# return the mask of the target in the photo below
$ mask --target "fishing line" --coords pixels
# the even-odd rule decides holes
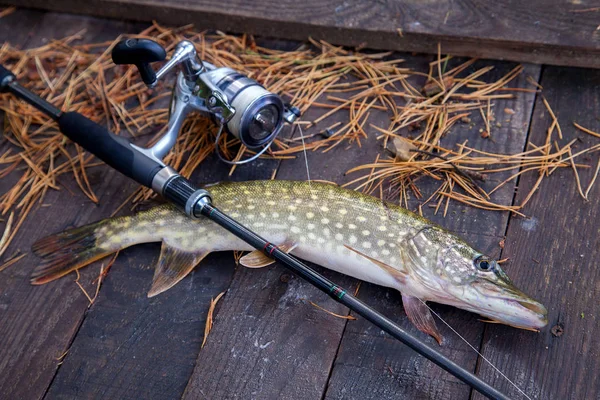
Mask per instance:
[[[311,197],[315,196],[313,192],[310,175],[309,166],[306,147],[305,145],[304,136],[301,126],[297,124],[299,130],[302,143],[305,163],[307,175],[307,179],[309,187],[309,191],[311,192]],[[323,213],[320,207],[316,207],[322,217],[322,221],[326,221],[327,219]],[[325,224],[328,228],[332,235],[335,232],[328,222]]]
[[[310,175],[308,160],[306,147],[305,144],[303,132],[299,123],[297,125],[300,132],[300,137],[302,142],[304,157],[307,175],[307,179],[309,184],[309,188],[311,191],[311,195],[312,193],[312,189]]]
[[[419,299],[429,310],[432,313],[441,321],[453,332],[465,343],[486,362],[499,374],[505,379],[513,386],[524,396],[529,400],[533,400],[526,393],[489,360],[472,345],[459,333],[437,313],[424,301],[419,298]]]
[[[501,376],[505,379],[520,392],[523,396],[529,400],[532,400],[520,387],[509,378],[498,368],[472,345],[449,324],[424,301],[419,298],[420,301],[441,321],[465,343],[480,357],[487,363]],[[308,183],[311,194],[312,196],[313,194],[307,152],[303,132],[300,125],[296,124],[298,127],[302,144]],[[325,218],[318,206],[317,208],[322,217]],[[332,228],[327,223],[326,225],[330,228],[331,232],[334,232]]]

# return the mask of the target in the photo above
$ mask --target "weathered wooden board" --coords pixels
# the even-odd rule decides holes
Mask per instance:
[[[589,195],[590,202],[585,202],[578,194],[572,169],[558,170],[542,184],[539,195],[535,195],[525,210],[529,218],[511,217],[503,256],[512,259],[506,268],[515,281],[527,283],[526,291],[549,308],[549,327],[538,334],[514,336],[509,327],[487,326],[483,342],[483,355],[504,372],[522,390],[534,399],[598,399],[600,395],[600,383],[597,378],[597,372],[600,368],[600,302],[600,274],[596,264],[600,254],[600,188],[597,183]],[[576,137],[581,139],[575,146],[574,152],[598,143],[598,139],[575,130],[571,123],[577,122],[599,132],[600,102],[600,72],[589,70],[546,67],[541,82],[544,88],[544,94],[561,123],[564,139],[552,138],[562,145]],[[551,118],[539,98],[533,116],[529,140],[536,145],[544,144]],[[490,366],[480,361],[480,375],[515,398],[520,398],[519,391],[494,372]],[[579,161],[592,165],[591,169],[579,169],[585,191],[600,157],[597,152]],[[520,178],[517,199],[523,199],[536,181],[537,176],[531,175]],[[561,327],[552,332],[554,326]]]
[[[192,373],[203,338],[206,319],[211,299],[228,288],[234,271],[234,260],[231,253],[214,254],[209,256],[183,281],[165,293],[149,300],[146,295],[152,281],[152,277],[160,246],[156,244],[139,246],[123,251],[104,282],[100,294],[84,321],[65,359],[48,392],[49,398],[96,398],[100,397],[170,399],[180,398]],[[216,156],[211,156],[202,163],[192,180],[199,183],[211,183],[226,180],[242,180],[269,179],[279,164],[279,160],[262,160],[238,167],[232,177],[228,177],[230,167],[218,160]],[[115,35],[122,32],[115,27],[111,31]],[[113,208],[118,206],[118,202],[111,202]]]
[[[60,359],[76,334],[88,305],[86,298],[69,277],[42,287],[31,286],[29,276],[36,263],[36,258],[29,254],[24,260],[0,273],[0,398],[42,398],[60,364]],[[9,255],[17,250],[27,253],[32,243],[43,235],[59,231],[94,220],[103,215],[108,215],[118,202],[123,201],[133,186],[115,172],[104,168],[89,170],[89,179],[98,192],[102,206],[93,205],[77,190],[69,188],[74,195],[67,190],[48,193],[44,202],[55,206],[34,209],[22,227],[8,251]],[[24,11],[18,11],[0,21],[5,38],[18,38],[21,33],[31,34],[30,41],[21,45],[40,46],[48,38],[62,37],[76,32],[84,28],[88,29],[87,40],[103,40],[107,39],[106,24],[119,31],[126,31],[131,24],[119,22],[52,14],[34,14]],[[90,269],[82,273],[81,281],[86,285],[98,271]],[[7,180],[2,180],[2,191],[11,186]],[[65,185],[73,185],[72,181],[66,180]],[[110,38],[115,33],[109,31]]]
[[[14,46],[23,47],[34,34],[36,28],[45,12],[32,10],[19,10],[0,19],[0,41],[4,42],[8,42]],[[26,25],[28,29],[20,29],[18,28]]]
[[[469,399],[470,388],[400,343],[392,339],[363,319],[348,323],[340,346],[325,398],[398,399]],[[492,129],[492,140],[481,138],[479,131],[470,124],[456,125],[443,140],[447,148],[468,138],[470,146],[500,153],[513,153],[521,151],[524,147],[532,111],[535,94],[519,94],[514,100],[497,100],[493,109],[497,120],[502,126]],[[425,216],[464,237],[475,246],[494,255],[499,253],[498,243],[503,238],[508,220],[508,213],[483,211],[451,203],[447,216],[443,218],[441,212],[435,215],[434,210],[428,207],[423,208]],[[434,340],[417,331],[407,318],[402,308],[400,295],[396,291],[362,283],[358,297],[396,319],[405,328],[433,346],[438,346]],[[454,329],[477,349],[481,341],[484,327],[477,315],[446,306],[432,305],[433,309]],[[438,319],[437,324],[444,337],[444,344],[438,350],[465,368],[475,370],[478,355]],[[526,79],[528,75],[537,80],[540,73],[540,66],[526,65],[525,73],[510,87],[529,87]],[[511,204],[515,181],[497,192],[494,199],[505,204]],[[507,73],[514,65],[507,63],[497,64],[487,79],[497,79]],[[506,177],[502,176],[485,182],[482,186],[489,190]],[[473,112],[471,118],[476,127],[482,126],[480,114]],[[512,329],[509,333],[514,339],[531,333]],[[421,181],[418,186],[424,189],[424,198],[427,198],[428,185]],[[503,112],[504,108],[513,108],[515,115],[508,115]],[[517,283],[527,292],[527,283],[517,279]],[[487,63],[477,63],[473,68],[480,68]],[[416,209],[416,200],[409,203]],[[510,171],[502,175],[510,176]]]
[[[281,266],[277,265],[257,270],[249,270],[239,266],[229,291],[223,299],[207,344],[200,352],[195,369],[186,391],[185,399],[208,398],[304,399],[316,399],[322,396],[345,322],[322,311],[308,303],[311,301],[335,313],[344,313],[343,308],[326,295],[287,271]],[[350,279],[319,269],[320,272],[342,284],[349,287]]]
[[[9,44],[16,47],[21,47],[25,45],[34,33],[34,29],[36,28],[45,12],[34,10],[19,10],[19,11],[8,15],[0,20],[0,42]],[[0,142],[0,149],[3,152],[11,146],[7,141]],[[0,111],[0,133],[4,126],[4,113]],[[4,180],[12,180],[14,182],[19,178],[15,176],[10,176]],[[25,26],[28,29],[21,29]]]
[[[138,398],[171,399],[180,398],[192,373],[204,334],[204,328],[211,298],[228,289],[234,269],[234,261],[231,253],[222,253],[209,256],[183,281],[165,293],[149,299],[146,294],[150,286],[160,246],[155,244],[138,246],[122,251],[103,284],[100,294],[84,321],[48,393],[50,397],[73,398]],[[228,167],[213,157],[201,164],[200,172],[193,180],[200,182],[213,182],[227,179]],[[238,168],[232,177],[236,180],[269,179],[278,161],[261,161],[261,166],[255,165]]]
[[[185,399],[208,398],[301,399],[318,399],[323,395],[344,326],[346,321],[330,315],[310,304],[311,301],[332,312],[346,314],[347,310],[328,296],[276,264],[265,268],[248,270],[240,266],[235,273],[230,289],[221,301],[221,306],[206,345],[199,354],[195,369],[186,390]],[[295,160],[283,160],[278,170],[277,179],[306,180],[306,170],[303,157]],[[357,283],[353,279],[319,268],[317,269],[341,285],[351,288]],[[336,179],[342,167],[334,164],[325,174],[330,179]],[[304,118],[311,119],[319,115],[319,110],[311,110]],[[320,164],[311,166],[316,171],[324,172],[323,157]],[[344,155],[343,151],[328,155],[327,159],[331,160]]]
[[[600,67],[599,19],[600,3],[593,0],[588,2],[535,0],[531,1],[507,0],[492,1],[478,0],[451,1],[445,0],[397,0],[374,2],[355,0],[313,0],[298,2],[291,0],[229,1],[203,0],[91,0],[85,2],[72,0],[0,0],[0,3],[116,18],[149,21],[156,20],[163,23],[179,25],[194,23],[197,27],[299,40],[305,40],[308,36],[338,44],[404,51],[437,53],[437,43],[441,42],[443,51],[458,55],[573,66]]]

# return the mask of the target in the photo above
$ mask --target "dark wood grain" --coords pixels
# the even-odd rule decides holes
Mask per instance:
[[[540,194],[535,195],[525,210],[528,219],[512,217],[509,225],[504,256],[512,258],[507,272],[518,282],[526,283],[525,291],[546,305],[549,311],[549,325],[540,334],[514,336],[509,328],[501,326],[488,326],[484,337],[483,354],[533,399],[598,399],[600,395],[600,383],[597,378],[597,372],[600,367],[600,306],[597,300],[600,294],[600,274],[595,262],[600,256],[600,188],[597,184],[589,194],[590,202],[583,201],[577,191],[572,169],[559,170],[541,185]],[[600,127],[599,120],[600,94],[597,89],[600,84],[600,75],[597,71],[577,69],[546,67],[541,82],[544,87],[544,94],[559,119],[564,135],[563,141],[553,137],[562,145],[575,138],[580,138],[574,151],[599,143],[598,139],[577,131],[571,125],[575,121],[598,132]],[[544,142],[551,119],[542,102],[538,101],[535,108],[529,141],[538,145]],[[482,361],[479,374],[515,398],[520,398],[519,392]],[[587,187],[599,158],[597,152],[579,161],[595,167],[590,169],[580,169],[582,184]],[[525,176],[520,180],[517,200],[525,197],[538,176]],[[557,325],[562,325],[562,334],[554,335],[551,328]]]
[[[234,258],[230,252],[210,255],[187,277],[172,289],[153,298],[147,298],[160,248],[158,244],[133,247],[122,252],[103,284],[101,292],[82,325],[61,368],[56,376],[48,393],[48,398],[133,398],[180,399],[192,373],[203,338],[206,320],[211,298],[228,289],[234,270]],[[269,179],[280,161],[274,160],[260,160],[254,163],[238,167],[232,177],[228,177],[230,167],[213,156],[203,162],[192,177],[193,181],[201,183],[229,180],[246,180]],[[120,202],[110,202],[114,209]],[[218,358],[222,355],[217,352],[213,355]]]
[[[6,16],[0,19],[0,42],[5,43],[17,48],[22,48],[29,41],[45,12],[42,11],[21,9]],[[12,185],[20,178],[14,174],[3,179],[3,183],[8,180]],[[11,144],[3,140],[0,144],[0,151],[4,151],[11,147]],[[4,126],[4,112],[0,112],[0,133]],[[2,58],[0,58],[0,62],[3,62]],[[6,188],[11,187],[6,185]]]
[[[280,266],[275,266],[254,270],[238,267],[231,286],[224,298],[206,346],[200,352],[196,366],[186,391],[185,399],[207,398],[274,399],[317,399],[321,397],[344,325],[344,320],[331,316],[311,305],[309,300],[335,313],[344,313],[343,307],[324,294]],[[318,271],[348,287],[349,280],[319,268]]]
[[[309,303],[311,301],[335,313],[345,314],[346,310],[332,299],[279,265],[250,270],[240,266],[236,271],[230,288],[223,298],[206,346],[201,350],[194,370],[185,393],[184,399],[208,398],[299,399],[319,399],[323,394],[345,321],[325,313]],[[284,160],[278,170],[277,179],[306,180],[306,173],[303,158],[291,161]],[[350,288],[355,283],[352,279],[318,268],[319,272]],[[318,110],[312,110],[304,117],[313,118],[318,115]],[[341,170],[337,167],[328,176],[334,179]],[[318,170],[322,169],[322,164],[314,167]]]
[[[23,398],[34,399],[43,397],[60,363],[59,357],[64,353],[77,331],[88,305],[87,299],[73,282],[74,278],[67,278],[46,286],[36,287],[30,285],[29,276],[37,261],[29,254],[24,260],[1,273],[0,290],[0,398]],[[99,168],[90,170],[90,180],[98,192],[102,206],[96,206],[87,201],[83,195],[78,194],[72,195],[66,190],[48,193],[44,201],[54,206],[34,209],[26,223],[22,227],[8,251],[9,255],[18,250],[27,253],[32,243],[44,235],[88,222],[111,211],[104,205],[112,203],[108,199],[123,199],[128,187],[124,179],[112,171]],[[106,23],[90,18],[61,16],[52,13],[33,17],[28,13],[18,11],[0,22],[0,26],[13,26],[7,34],[16,39],[22,33],[34,32],[27,46],[38,46],[49,38],[58,38],[88,28],[87,40],[103,40],[107,38],[105,28]],[[90,269],[82,273],[81,281],[86,285],[98,271]],[[128,23],[109,22],[113,29],[126,30]],[[3,180],[1,184],[4,192],[10,185],[10,180]]]
[[[0,0],[4,4],[17,3],[21,6],[49,9],[57,11],[90,14],[99,16],[147,21],[157,20],[163,23],[180,25],[194,23],[197,27],[299,40],[311,37],[349,46],[365,45],[372,48],[435,53],[439,41],[444,51],[458,55],[563,65],[600,67],[600,43],[599,39],[597,1],[583,3],[575,2],[536,0],[532,1],[506,0],[495,1],[477,0],[446,1],[390,0],[374,2],[355,0],[344,1],[336,0],[295,2],[291,0],[265,0],[248,2],[241,0],[218,1],[210,0],[95,0],[88,1],[60,0],[47,1],[38,0]]]
[[[158,244],[147,244],[123,251],[113,266],[103,285],[99,296],[85,320],[48,392],[48,398],[133,398],[176,399],[181,397],[194,367],[203,337],[206,319],[211,299],[228,288],[234,269],[234,261],[231,253],[221,253],[208,256],[190,275],[172,289],[153,298],[147,297],[160,248]],[[200,174],[193,179],[200,182],[211,182],[227,179],[228,168],[214,157],[200,165]],[[234,179],[268,179],[278,162],[271,161],[263,164],[261,169],[254,167],[237,168]]]
[[[0,41],[4,43],[7,42],[16,47],[22,48],[35,33],[35,29],[44,15],[46,13],[42,11],[20,9],[9,15],[0,19]]]
[[[392,339],[361,318],[347,324],[327,389],[326,398],[395,399],[468,399],[470,388],[396,341]],[[534,94],[518,95],[515,100],[495,101],[494,112],[502,126],[492,131],[493,140],[481,138],[479,131],[465,124],[455,126],[443,140],[446,147],[451,147],[455,143],[468,139],[471,146],[501,153],[514,153],[523,150],[533,106]],[[431,208],[423,208],[425,216],[463,237],[477,248],[497,255],[499,251],[498,243],[503,238],[508,220],[507,213],[479,210],[451,203],[447,217],[443,218],[441,214],[435,215]],[[436,322],[444,337],[444,344],[440,348],[435,341],[418,331],[408,320],[402,308],[400,296],[397,291],[363,283],[359,293],[360,298],[400,323],[402,327],[424,340],[460,365],[470,370],[475,370],[477,355],[462,340],[440,321]],[[446,306],[432,305],[433,309],[454,329],[458,331],[466,340],[477,348],[481,340],[484,327],[477,315]],[[526,78],[529,74],[536,80],[540,72],[540,66],[528,65],[524,74],[512,86],[527,87]],[[508,205],[512,201],[515,181],[496,193],[496,200]],[[496,64],[494,70],[487,79],[496,79],[507,73],[513,66],[508,63]],[[485,182],[482,186],[489,190],[505,177],[501,176]],[[434,186],[425,182],[419,182],[426,198]],[[476,127],[481,126],[480,116],[473,112],[471,118]],[[507,107],[514,109],[516,113],[510,116],[504,115],[503,110]],[[418,202],[414,200],[409,203],[415,209]],[[511,334],[520,336],[522,332],[512,330]],[[486,63],[477,63],[474,68],[481,68]]]

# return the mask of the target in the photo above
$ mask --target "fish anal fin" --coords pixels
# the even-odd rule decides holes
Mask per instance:
[[[343,245],[348,249],[367,259],[375,264],[394,277],[398,281],[402,283],[406,281],[407,274],[403,271],[393,267],[376,259],[365,254],[347,245]]]
[[[248,268],[261,268],[272,264],[276,261],[269,257],[260,250],[255,250],[243,256],[240,260],[240,264]],[[288,253],[294,249],[298,244],[285,242],[278,246],[284,252]]]
[[[406,313],[410,321],[421,331],[432,336],[441,346],[443,339],[441,334],[438,330],[434,318],[429,309],[423,301],[416,297],[402,294],[403,305]]]
[[[160,255],[156,267],[151,288],[148,293],[148,297],[153,297],[169,289],[190,273],[210,251],[201,250],[197,251],[189,251],[181,250],[171,246],[163,241]]]

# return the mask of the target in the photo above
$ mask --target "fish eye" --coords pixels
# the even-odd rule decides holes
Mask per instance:
[[[474,261],[476,268],[482,271],[487,272],[492,270],[493,268],[493,262],[486,257],[484,256],[478,256]]]

